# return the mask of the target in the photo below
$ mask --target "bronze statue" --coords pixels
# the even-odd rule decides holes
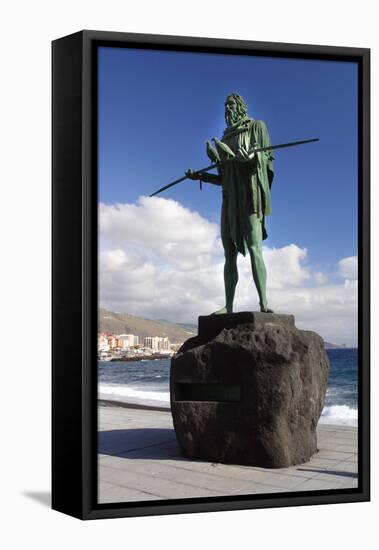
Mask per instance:
[[[318,138],[275,145],[271,145],[267,127],[263,121],[250,118],[247,113],[247,104],[238,93],[232,93],[225,100],[225,118],[227,126],[220,141],[214,137],[215,148],[207,141],[206,152],[213,164],[199,170],[188,169],[184,176],[164,186],[150,195],[152,197],[188,178],[194,180],[214,184],[222,187],[221,236],[225,254],[224,275],[225,294],[226,302],[224,307],[213,313],[217,314],[232,313],[236,286],[238,281],[237,258],[238,252],[244,255],[248,252],[250,257],[253,278],[258,293],[261,312],[274,313],[268,306],[266,292],[266,270],[262,253],[262,240],[268,238],[264,219],[271,211],[270,191],[274,175],[272,150],[318,141]],[[217,168],[217,174],[208,173],[213,168]]]
[[[273,159],[271,150],[258,153],[250,153],[250,149],[270,146],[269,134],[265,123],[248,117],[246,103],[238,93],[232,93],[225,100],[225,118],[227,126],[220,141],[214,138],[216,150],[207,141],[207,154],[212,161],[219,163],[218,174],[188,170],[185,175],[192,179],[222,186],[221,236],[225,254],[224,277],[226,305],[215,314],[232,313],[236,286],[238,281],[237,258],[238,251],[244,256],[249,253],[253,277],[259,295],[260,311],[265,312],[273,312],[268,306],[266,292],[266,270],[262,253],[262,240],[266,239],[265,216],[271,213],[270,191],[274,174],[272,163]],[[222,162],[231,159],[235,159],[230,162]]]

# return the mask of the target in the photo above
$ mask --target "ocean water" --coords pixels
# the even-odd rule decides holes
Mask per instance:
[[[357,395],[358,383],[358,351],[355,347],[350,349],[328,349],[327,353],[329,357],[330,367],[326,398],[324,407],[320,421],[324,423],[343,425],[358,426],[358,399]]]
[[[119,362],[98,362],[98,397],[104,399],[139,404],[169,407],[169,373],[170,359],[165,359]],[[331,349],[327,351],[330,362],[330,368],[328,385],[325,403],[320,422],[332,424],[357,426],[358,421],[357,406],[357,349]]]

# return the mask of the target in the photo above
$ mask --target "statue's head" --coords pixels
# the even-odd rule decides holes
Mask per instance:
[[[228,126],[235,124],[239,120],[247,116],[247,105],[241,95],[237,93],[233,93],[228,95],[225,102],[225,119]]]

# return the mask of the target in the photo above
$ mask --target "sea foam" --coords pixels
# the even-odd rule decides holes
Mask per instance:
[[[100,384],[98,390],[98,398],[103,399],[136,404],[165,407],[170,408],[170,395],[168,391],[149,391],[124,385]],[[344,405],[333,405],[329,406],[325,406],[319,423],[328,424],[354,426],[358,426],[358,413],[357,409]]]
[[[343,425],[352,426],[358,426],[358,413],[357,409],[350,407],[346,405],[332,405],[324,407],[320,420],[320,423],[327,424]]]
[[[170,403],[170,396],[169,392],[155,391],[148,391],[131,387],[129,386],[122,385],[100,384],[98,390],[98,397],[100,398],[136,404],[147,405],[156,405],[169,407]]]

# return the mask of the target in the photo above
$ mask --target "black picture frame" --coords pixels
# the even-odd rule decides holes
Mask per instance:
[[[85,30],[52,42],[52,114],[53,246],[52,377],[52,508],[81,519],[89,519],[290,506],[366,501],[370,499],[370,200],[370,49],[169,36],[108,32]],[[97,504],[97,391],[96,356],[97,326],[97,140],[96,128],[97,104],[96,88],[97,76],[96,50],[100,45],[155,49],[221,53],[325,60],[354,61],[358,64],[359,98],[358,226],[359,258],[358,306],[359,326],[358,334],[359,376],[358,402],[359,422],[358,440],[359,480],[357,489],[328,490],[232,497],[184,499],[139,503]]]

